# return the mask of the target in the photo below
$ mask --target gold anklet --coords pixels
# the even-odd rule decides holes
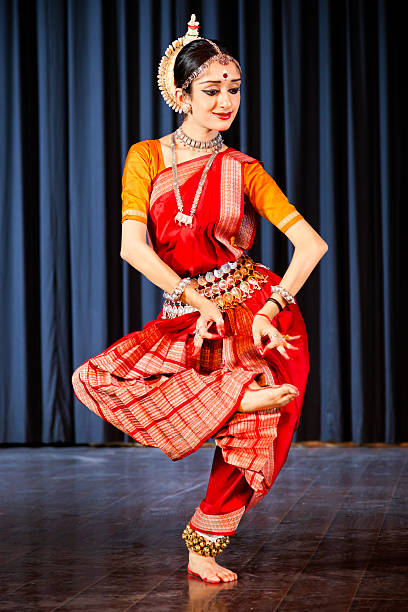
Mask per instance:
[[[227,547],[230,542],[229,536],[224,536],[219,538],[214,542],[208,540],[198,534],[188,525],[187,525],[182,534],[182,538],[185,542],[188,549],[204,556],[210,556],[214,557],[222,553],[223,550]]]

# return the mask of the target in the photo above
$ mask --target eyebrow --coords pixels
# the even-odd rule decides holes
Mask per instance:
[[[223,81],[217,80],[209,80],[207,81],[199,82],[200,86],[201,84],[212,83],[220,83]],[[239,78],[237,79],[232,79],[231,82],[241,81],[243,79]]]

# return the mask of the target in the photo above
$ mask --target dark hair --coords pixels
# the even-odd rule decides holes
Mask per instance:
[[[206,39],[198,39],[188,43],[178,54],[174,66],[174,76],[176,87],[181,87],[186,80],[191,74],[194,71],[206,61],[218,53],[216,50]],[[216,40],[212,41],[219,47],[222,52],[233,57],[229,51]],[[189,95],[191,92],[191,87],[192,83],[191,82],[185,90]]]

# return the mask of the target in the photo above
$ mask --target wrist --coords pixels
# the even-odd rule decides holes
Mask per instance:
[[[180,298],[184,302],[190,305],[195,308],[199,309],[209,300],[203,296],[190,285],[185,288],[185,289]]]
[[[276,292],[272,292],[270,297],[274,298],[276,300],[281,304],[282,308],[282,309],[286,307],[287,303],[286,301],[280,293]],[[278,308],[277,305],[276,308]]]
[[[272,319],[280,312],[278,307],[275,303],[271,302],[266,302],[263,307],[259,309],[258,313],[261,314],[265,315]]]

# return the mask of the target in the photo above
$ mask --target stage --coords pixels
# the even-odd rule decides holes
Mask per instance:
[[[408,542],[407,535],[408,448],[399,446],[376,447],[316,446],[293,445],[286,463],[268,495],[242,519],[238,532],[219,561],[239,573],[238,583],[211,586],[186,575],[186,548],[179,535],[204,494],[214,448],[207,446],[181,461],[173,463],[157,449],[130,447],[2,447],[0,465],[2,484],[1,519],[1,554],[2,564],[0,610],[98,612],[137,610],[283,611],[408,611]]]

